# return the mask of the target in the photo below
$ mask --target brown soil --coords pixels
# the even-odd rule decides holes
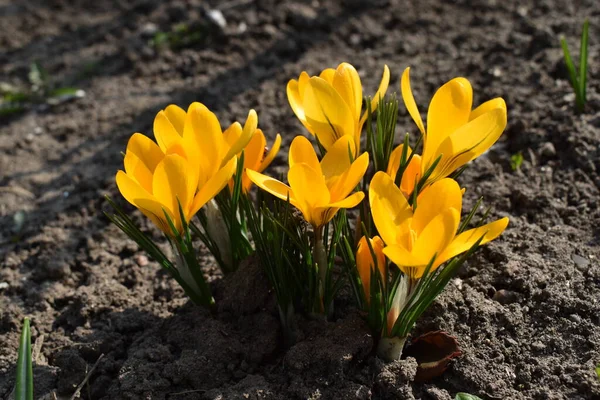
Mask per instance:
[[[85,89],[86,98],[53,106],[32,105],[24,113],[3,119],[0,128],[0,397],[7,398],[12,389],[21,319],[31,316],[34,342],[43,343],[34,368],[37,398],[52,391],[69,396],[101,354],[105,354],[81,395],[87,399],[449,399],[462,390],[490,399],[600,399],[600,383],[593,369],[600,360],[600,194],[600,81],[598,31],[599,3],[593,0],[486,1],[440,1],[360,0],[299,2],[267,0],[244,1],[154,0],[118,1],[0,0],[0,81],[24,84],[30,64],[39,60],[56,83]],[[281,131],[285,147],[303,129],[286,103],[285,83],[305,69],[313,73],[347,60],[357,67],[369,92],[374,92],[385,62],[393,69],[392,88],[396,91],[401,70],[411,64],[413,87],[422,110],[435,88],[453,76],[463,75],[474,83],[476,102],[502,95],[509,106],[509,124],[502,140],[461,175],[469,207],[482,194],[497,216],[509,215],[512,223],[500,239],[480,250],[418,324],[414,334],[443,329],[458,337],[463,353],[442,376],[422,385],[414,382],[415,366],[413,358],[385,366],[372,355],[373,336],[347,299],[341,299],[334,321],[326,324],[300,319],[300,341],[288,350],[283,349],[274,301],[260,272],[249,263],[236,277],[220,279],[209,257],[205,263],[221,305],[215,317],[188,303],[182,291],[102,215],[105,193],[120,199],[113,181],[128,137],[135,131],[150,133],[154,113],[169,103],[205,102],[225,122],[243,118],[250,107],[258,111],[261,128],[272,138]],[[577,54],[581,22],[586,15],[591,21],[588,105],[584,114],[576,115],[558,40],[563,33]],[[201,37],[177,50],[156,50],[149,42],[155,29],[166,31],[181,22],[200,27]],[[224,31],[207,22],[203,7],[221,9],[228,24]],[[509,157],[520,151],[525,155],[521,170],[512,172]],[[403,109],[398,131],[417,131]],[[277,158],[275,172],[285,164],[285,149]],[[26,216],[23,227],[15,226],[14,215]],[[148,223],[135,212],[137,222],[148,227]]]

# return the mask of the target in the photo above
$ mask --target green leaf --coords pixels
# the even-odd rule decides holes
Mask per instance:
[[[483,400],[479,397],[471,394],[461,392],[456,395],[455,400]]]
[[[0,116],[9,116],[21,113],[21,112],[25,111],[25,107],[23,105],[16,103],[8,103],[4,104],[0,104]]]
[[[15,400],[33,400],[33,374],[32,365],[31,342],[31,335],[29,318],[25,318],[23,324],[18,354],[17,369],[15,392]]]
[[[565,38],[561,38],[561,44],[563,51],[566,66],[569,74],[569,78],[572,86],[576,92],[576,96],[577,95],[579,84],[577,76],[575,67],[571,57],[567,42],[566,42]]]
[[[599,380],[600,380],[600,364],[598,364],[595,369],[597,375]]]
[[[519,153],[514,154],[510,157],[510,161],[511,169],[514,171],[520,169],[524,159],[521,151],[517,152]]]
[[[72,87],[63,87],[50,91],[46,100],[47,104],[55,105],[63,103],[69,101],[73,99],[77,99],[85,97],[85,92],[80,89]]]

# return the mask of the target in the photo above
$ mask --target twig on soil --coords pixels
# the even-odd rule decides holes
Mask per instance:
[[[43,345],[45,337],[44,335],[40,335],[36,340],[33,347],[32,352],[32,359],[35,364],[40,364],[40,361],[41,349]]]
[[[198,389],[196,390],[191,390],[179,392],[171,393],[167,394],[167,398],[170,398],[171,396],[175,396],[188,394],[195,393],[206,392],[206,390]]]
[[[228,9],[235,8],[239,6],[250,4],[255,0],[231,0],[231,1],[223,3],[222,4],[218,6],[218,9],[222,11]]]
[[[70,399],[70,400],[74,400],[79,397],[81,389],[83,388],[97,367],[104,356],[104,354],[101,354],[95,363],[86,375],[84,379],[78,386],[76,390]]]

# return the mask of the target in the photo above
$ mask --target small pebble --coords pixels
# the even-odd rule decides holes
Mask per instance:
[[[543,350],[547,347],[542,343],[543,342],[537,341],[533,343],[532,343],[531,347],[535,350],[541,351],[539,350]]]
[[[493,296],[493,299],[501,304],[509,304],[514,302],[518,300],[518,294],[515,292],[509,290],[501,289],[502,290],[498,290]]]
[[[149,262],[147,256],[143,255],[137,255],[134,259],[136,263],[137,264],[141,267],[147,266]]]
[[[207,11],[207,14],[208,18],[220,28],[223,29],[226,27],[227,23],[225,18],[223,14],[220,10],[216,9],[212,9]]]
[[[145,24],[144,24],[141,30],[141,32],[142,36],[147,37],[153,37],[159,30],[158,26],[154,23],[149,22]]]
[[[556,150],[554,146],[551,142],[546,142],[541,146],[540,151],[540,155],[543,156],[548,157],[552,157],[556,155]]]
[[[9,287],[9,284],[6,282],[0,282],[0,290],[1,290],[5,289]]]
[[[572,322],[577,323],[581,323],[581,317],[576,314],[572,314],[568,317]]]
[[[583,268],[589,266],[590,262],[589,260],[583,257],[576,254],[573,254],[571,257],[573,262],[577,265],[576,266]]]

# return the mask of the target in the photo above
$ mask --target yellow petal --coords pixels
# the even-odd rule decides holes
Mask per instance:
[[[250,180],[255,184],[262,189],[275,196],[285,201],[289,198],[291,204],[298,208],[299,208],[292,190],[290,187],[279,181],[270,177],[252,170],[248,169],[246,172]]]
[[[237,164],[237,158],[232,158],[227,164],[218,170],[216,174],[211,177],[199,190],[195,196],[189,211],[189,218],[196,214],[200,208],[202,208],[206,203],[212,199],[224,188],[235,172]]]
[[[329,83],[322,79],[317,77],[311,77],[307,86],[304,95],[304,111],[307,120],[321,144],[327,149],[338,139],[345,134],[354,137],[355,129],[355,123],[351,112],[346,103]]]
[[[427,265],[430,260],[426,259],[423,254],[409,252],[407,249],[399,245],[392,245],[384,248],[383,253],[406,274],[414,278],[414,272],[411,271],[410,267],[422,267]]]
[[[223,132],[223,136],[225,140],[225,142],[229,145],[230,149],[239,139],[242,135],[243,130],[242,125],[238,122],[237,121],[233,123]]]
[[[264,134],[261,129],[256,129],[249,142],[244,150],[244,167],[261,172],[263,171],[259,169],[264,155],[266,144],[266,140]]]
[[[166,113],[163,111],[161,111],[155,116],[153,128],[155,137],[159,146],[163,153],[168,153],[173,146],[180,145],[182,138],[168,118]]]
[[[477,157],[486,151],[498,140],[506,126],[507,121],[506,110],[501,108],[496,108],[481,115],[460,128],[444,141],[439,147],[439,154],[444,154],[440,163],[436,168],[436,174],[432,175],[432,179],[437,179],[448,175],[461,166]]]
[[[296,136],[293,140],[290,146],[288,158],[290,168],[294,166],[295,164],[304,163],[308,165],[316,171],[321,171],[321,167],[315,151],[313,146],[307,138],[303,136]]]
[[[472,111],[469,118],[470,121],[492,110],[497,108],[506,110],[506,105],[505,101],[501,98],[495,98],[482,104]]]
[[[325,80],[330,84],[333,84],[334,76],[336,72],[336,70],[332,68],[327,68],[320,73],[319,77]]]
[[[498,237],[507,227],[509,221],[507,217],[501,219],[477,228],[466,231],[456,236],[450,244],[436,259],[436,267],[456,256],[470,249],[479,239],[483,237],[480,246]]]
[[[352,136],[344,136],[339,139],[330,147],[320,163],[320,167],[324,176],[327,181],[334,177],[337,177],[341,175],[349,169],[351,165],[351,156],[354,151],[354,142]]]
[[[176,215],[159,202],[154,200],[146,199],[138,199],[138,206],[141,212],[155,223],[156,226],[168,236],[174,236],[173,230],[168,223],[164,213],[168,214],[176,228],[178,233],[182,233],[182,225],[179,217],[179,213]]]
[[[423,135],[427,135],[418,109],[411,89],[410,82],[410,77],[409,75],[410,67],[407,67],[404,71],[401,80],[401,92],[404,103],[407,110],[419,129]]]
[[[156,168],[153,179],[153,193],[156,198],[163,206],[174,214],[177,228],[181,227],[181,222],[178,201],[185,212],[190,208],[197,185],[197,180],[194,180],[194,175],[190,173],[189,163],[182,156],[174,155],[167,155]]]
[[[298,81],[298,87],[299,97],[302,104],[304,101],[306,89],[308,87],[308,83],[310,79],[310,77],[306,71],[303,71],[300,75]]]
[[[367,170],[369,163],[369,154],[365,152],[351,164],[350,168],[341,175],[335,180],[331,179],[328,183],[327,182],[331,198],[330,201],[334,202],[345,197],[354,190],[362,179]]]
[[[364,192],[357,192],[340,201],[324,206],[312,208],[308,205],[307,209],[309,216],[305,216],[308,222],[316,226],[322,226],[329,222],[341,208],[352,208],[358,205],[364,198]]]
[[[445,84],[437,90],[432,99],[429,108],[427,118],[427,136],[424,143],[423,160],[425,166],[428,167],[435,160],[436,156],[442,152],[437,149],[443,141],[457,130],[468,122],[471,111],[472,103],[472,88],[468,80],[464,78],[454,78]]]
[[[330,201],[330,195],[324,179],[320,172],[316,171],[307,164],[303,163],[296,163],[288,170],[288,180],[297,200],[300,204],[304,203],[306,206],[311,208],[328,205]]]
[[[333,203],[329,204],[330,207],[343,208],[352,208],[356,206],[363,200],[365,196],[363,192],[356,192],[343,199]]]
[[[304,108],[300,94],[299,89],[299,85],[298,81],[294,80],[290,80],[287,85],[287,89],[286,89],[288,101],[292,109],[296,116],[304,126],[310,133],[314,135],[314,131],[311,126],[307,122],[305,117]]]
[[[410,196],[419,180],[421,175],[421,155],[415,154],[405,169],[401,181],[400,188],[406,197]],[[402,143],[392,151],[386,172],[395,182],[397,173],[399,169],[404,145]],[[407,158],[410,158],[413,150],[409,147],[407,151]]]
[[[393,180],[386,174],[380,171],[376,173],[371,181],[369,189],[369,198],[372,216],[378,231],[383,240],[388,246],[397,244],[402,232],[399,227],[412,216],[412,211],[406,199],[399,189],[394,184]]]
[[[193,155],[187,159],[198,166],[200,172],[199,179],[199,189],[209,179],[213,176],[220,167],[223,155],[227,147],[222,133],[221,126],[215,114],[199,103],[195,103],[194,107],[190,106],[187,117],[184,129],[184,142],[186,146],[186,151]]]
[[[271,148],[267,154],[262,161],[258,170],[260,172],[261,172],[269,166],[277,154],[280,148],[281,144],[281,138],[280,134],[277,134],[274,142]]]
[[[221,166],[228,162],[233,157],[242,151],[246,146],[248,144],[257,128],[258,118],[255,110],[251,109],[249,112],[247,119],[244,125],[242,133],[238,140],[232,145],[227,153],[223,159]]]
[[[139,208],[141,212],[149,218],[164,232],[171,235],[171,230],[166,224],[161,204],[149,193],[145,190],[134,180],[122,171],[118,171],[116,178],[117,187],[125,199],[131,204]]]
[[[417,254],[419,258],[426,260],[426,265],[430,262],[436,254],[440,255],[451,242],[455,235],[460,221],[460,212],[454,208],[450,208],[436,215],[420,233],[412,249],[412,254]]]
[[[186,112],[181,108],[176,105],[172,104],[167,107],[164,111],[167,117],[177,132],[182,136],[186,117]]]
[[[458,210],[462,210],[462,196],[460,187],[457,182],[449,178],[445,178],[434,183],[423,190],[419,195],[417,199],[417,206],[411,226],[418,234],[438,215],[451,208]]]
[[[118,171],[116,175],[116,180],[117,186],[120,192],[127,201],[132,205],[137,206],[136,201],[141,198],[154,199],[153,195],[142,187],[137,181],[133,179],[129,176],[123,171]]]
[[[146,136],[139,133],[134,133],[128,141],[126,153],[134,153],[140,161],[147,167],[149,171],[153,172],[157,164],[161,161],[164,156],[164,154],[156,143]]]
[[[420,155],[415,154],[409,163],[404,172],[401,182],[400,188],[406,197],[410,196],[421,177],[422,160]]]
[[[355,121],[359,119],[362,107],[362,102],[363,98],[361,81],[357,71],[350,63],[341,63],[335,71],[332,81],[330,83],[340,96],[346,103],[352,114]]]
[[[390,155],[390,158],[386,169],[386,173],[395,181],[398,170],[400,166],[402,153],[404,146],[405,145],[401,144],[395,148]],[[412,150],[412,149],[407,150],[407,157]]]
[[[124,160],[124,164],[125,170],[128,176],[132,178],[142,186],[147,192],[152,193],[152,184],[153,174],[143,162],[139,159],[137,155],[132,152],[128,151],[125,155]]]
[[[197,109],[208,110],[208,108],[203,104],[199,102],[194,102],[190,104],[188,108],[187,113],[190,113],[192,110]]]
[[[384,64],[384,69],[381,81],[380,82],[379,87],[376,93],[372,96],[371,105],[371,111],[374,112],[378,107],[380,100],[384,98],[388,88],[390,79],[390,74],[388,66]],[[359,131],[362,131],[362,127],[368,116],[367,114],[368,110],[366,110],[363,115],[360,121],[359,127]]]

